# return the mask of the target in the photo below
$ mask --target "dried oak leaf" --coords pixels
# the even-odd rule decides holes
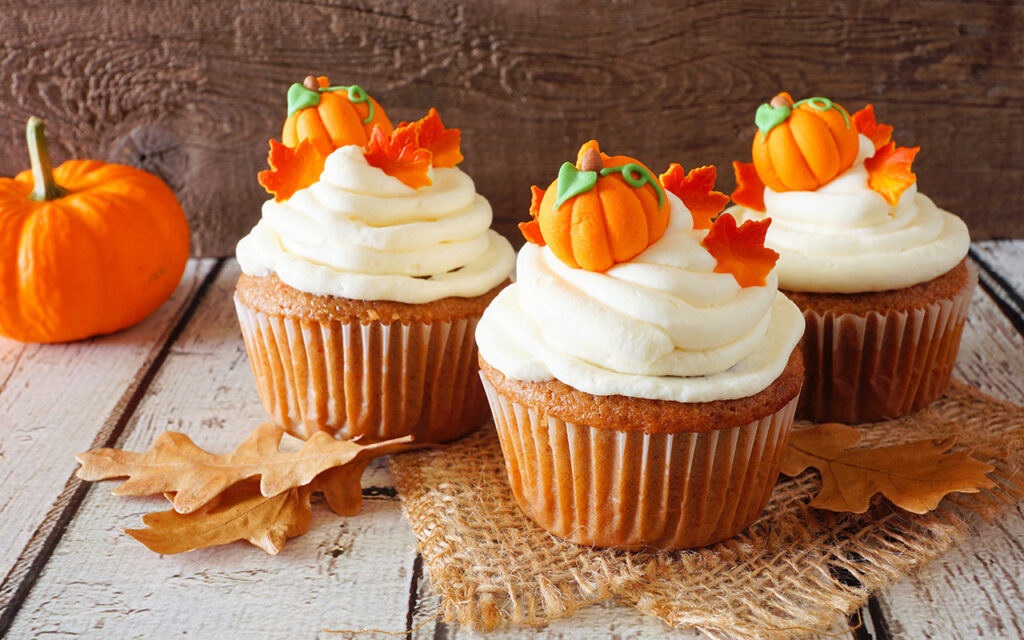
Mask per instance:
[[[713,190],[717,176],[717,169],[713,166],[705,166],[693,169],[689,173],[685,173],[682,166],[676,163],[671,163],[668,170],[658,177],[664,188],[680,198],[691,214],[695,229],[709,229],[715,216],[724,209],[729,200],[729,195]]]
[[[897,205],[902,194],[908,187],[916,182],[916,175],[911,172],[911,165],[920,148],[916,147],[912,148],[896,147],[894,142],[890,141],[876,152],[874,156],[865,160],[864,164],[869,174],[868,187],[882,195],[889,204],[893,206]]]
[[[287,539],[304,534],[311,525],[310,486],[293,488],[272,497],[262,496],[258,479],[252,478],[233,485],[200,510],[186,514],[171,510],[147,514],[143,518],[146,529],[128,529],[124,531],[156,553],[175,554],[207,547],[226,544],[239,540],[246,540],[273,556],[283,550]]]
[[[753,163],[732,162],[737,186],[731,195],[733,202],[744,207],[761,212],[765,212],[764,194],[765,186],[757,172]]]
[[[432,163],[434,167],[454,167],[464,159],[460,149],[461,137],[460,129],[446,129],[440,117],[435,108],[431,108],[427,116],[413,123],[402,122],[397,129],[409,127],[415,129],[418,146],[428,150],[432,153]]]
[[[408,125],[394,130],[390,135],[385,134],[381,128],[375,125],[370,141],[364,149],[363,154],[368,164],[382,169],[385,173],[398,179],[411,188],[416,189],[431,185],[432,181],[428,174],[432,161],[432,153],[419,145],[417,128]]]
[[[531,221],[519,223],[518,227],[528,242],[543,247],[546,243],[541,232],[539,222],[537,218],[539,214],[542,201],[545,195],[546,191],[536,186],[531,186],[531,198],[530,213],[533,219]]]
[[[318,180],[323,170],[326,158],[308,139],[304,139],[293,149],[271,138],[268,160],[271,169],[259,172],[258,179],[267,192],[273,194],[276,202],[280,202],[289,198],[297,191],[313,184]]]
[[[877,123],[873,107],[873,105],[869,104],[852,115],[853,122],[859,134],[866,135],[872,142],[876,151],[890,142],[892,137],[893,126]]]
[[[346,475],[347,481],[357,487],[367,462],[382,455],[424,446],[413,442],[407,437],[370,444],[338,440],[323,432],[317,432],[296,452],[282,452],[278,450],[284,431],[266,422],[229,454],[212,454],[198,447],[183,433],[163,432],[147,452],[141,453],[102,448],[77,455],[80,466],[76,473],[82,480],[93,481],[124,477],[129,478],[113,491],[114,495],[152,495],[162,493],[174,493],[173,505],[177,513],[186,514],[196,511],[240,481],[259,476],[262,495],[272,497],[308,484],[326,470],[354,466],[360,473]]]
[[[987,475],[994,467],[975,459],[967,452],[946,453],[954,444],[955,436],[939,441],[928,440],[871,449],[850,449],[862,439],[861,431],[839,424],[824,424],[793,433],[783,456],[781,472],[789,476],[798,475],[809,467],[817,469],[822,477],[822,487],[809,506],[836,512],[863,513],[868,509],[872,496],[879,492],[897,506],[913,513],[924,514],[934,509],[945,495],[951,492],[976,493],[981,489],[997,486]]]
[[[726,212],[717,217],[701,244],[717,261],[714,273],[731,273],[741,287],[764,286],[767,276],[774,267],[779,257],[778,253],[764,246],[765,235],[772,219],[768,218],[761,221],[748,220],[738,227],[733,216]]]

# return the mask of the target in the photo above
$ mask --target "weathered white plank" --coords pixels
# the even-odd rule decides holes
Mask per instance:
[[[368,499],[361,514],[345,519],[333,515],[322,502],[314,505],[314,521],[308,534],[292,540],[276,558],[244,543],[170,556],[155,555],[118,530],[139,525],[142,513],[167,507],[158,499],[122,499],[109,495],[112,483],[93,486],[10,629],[12,637],[90,637],[117,638],[186,637],[315,638],[321,628],[404,630],[415,541],[395,499]],[[266,417],[259,402],[230,298],[238,272],[236,263],[229,262],[214,281],[152,383],[150,391],[133,416],[118,447],[133,450],[147,449],[158,433],[171,428],[188,434],[200,445],[216,451],[228,451]],[[377,465],[366,483],[390,484],[390,475],[385,465]]]
[[[1024,240],[1000,240],[976,242],[971,245],[973,250],[989,269],[993,270],[1015,289],[1018,294],[1024,295]]]
[[[1024,537],[1024,509],[1019,505],[992,523],[979,525],[977,532],[952,551],[927,566],[919,576],[896,584],[878,597],[880,607],[894,639],[1001,638],[1014,639],[1024,637]],[[1024,338],[1016,331],[991,298],[979,288],[975,296],[961,346],[956,375],[997,397],[1024,405]],[[984,243],[980,252],[990,264],[998,263],[1024,291],[1024,241]]]
[[[75,343],[50,345],[24,344],[0,338],[0,484],[0,576],[5,576],[0,608],[5,607],[70,497],[73,484],[68,481],[77,465],[73,455],[88,448],[113,429],[145,373],[164,346],[167,339],[215,260],[190,261],[181,281],[172,297],[141,323],[120,332]]]

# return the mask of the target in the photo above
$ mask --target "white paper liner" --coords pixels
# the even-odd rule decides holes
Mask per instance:
[[[234,297],[243,336],[263,405],[275,423],[297,437],[307,438],[317,431],[326,431],[341,439],[383,440],[410,435],[421,442],[446,442],[470,433],[486,421],[487,405],[478,378],[477,351],[474,338],[477,317],[434,322],[402,324],[326,322],[266,314],[250,308]]]
[[[923,408],[943,395],[953,370],[977,275],[976,270],[970,269],[968,284],[952,297],[909,311],[871,312],[866,316],[847,313],[836,316],[830,312],[823,314],[804,309],[806,329],[801,345],[804,354],[805,376],[797,417],[818,422],[866,423],[903,416]]]
[[[594,428],[567,422],[516,402],[501,394],[484,378],[484,386],[500,440],[510,486],[521,509],[547,532],[579,544],[627,549],[653,548],[665,550],[701,547],[729,538],[751,525],[762,512],[777,481],[782,456],[794,419],[797,396],[775,413],[746,425],[700,433],[652,433]]]

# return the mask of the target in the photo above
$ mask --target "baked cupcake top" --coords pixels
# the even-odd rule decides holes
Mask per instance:
[[[919,149],[894,146],[891,126],[877,123],[871,104],[852,115],[830,99],[817,97],[795,102],[784,92],[757,109],[751,163],[733,162],[738,186],[731,196],[737,205],[728,210],[739,220],[773,219],[765,244],[781,253],[777,268],[780,286],[786,290],[806,292],[855,293],[903,288],[936,278],[956,266],[967,254],[970,241],[966,225],[956,216],[937,207],[928,197],[918,192],[911,164]]]
[[[284,145],[272,139],[268,170],[260,173],[260,182],[275,198],[264,203],[260,222],[238,244],[236,253],[243,272],[257,277],[275,273],[285,284],[307,293],[363,300],[385,300],[420,304],[452,296],[473,297],[487,292],[509,276],[515,256],[509,242],[490,229],[492,212],[488,201],[476,192],[472,179],[455,166],[461,161],[459,129],[446,129],[435,109],[420,121],[392,126],[383,109],[358,86],[330,87],[326,78],[309,78],[289,89],[289,116],[282,135]]]
[[[731,215],[716,216],[728,198],[711,190],[716,174],[712,166],[685,173],[678,164],[657,179],[646,166],[627,156],[604,156],[592,140],[582,147],[576,164],[564,163],[558,177],[545,192],[534,186],[533,221],[520,226],[530,242],[518,253],[516,282],[501,292],[483,314],[476,336],[482,358],[509,378],[528,381],[556,379],[586,393],[689,402],[735,399],[759,393],[780,375],[803,332],[804,320],[796,307],[777,291],[777,280],[772,269],[778,255],[762,246],[767,222],[749,222],[738,229]]]

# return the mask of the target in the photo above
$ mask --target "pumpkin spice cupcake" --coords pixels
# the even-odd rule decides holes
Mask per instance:
[[[459,130],[445,128],[433,108],[423,120],[393,128],[382,108],[359,87],[329,87],[326,78],[309,78],[288,91],[289,116],[283,131],[284,145],[271,140],[270,171],[261,172],[260,181],[275,197],[264,204],[260,222],[236,247],[242,274],[236,288],[235,301],[245,341],[264,407],[279,426],[302,438],[324,430],[340,438],[388,439],[409,435],[422,442],[445,442],[475,430],[486,418],[486,402],[478,380],[473,330],[485,307],[508,281],[515,254],[507,241],[489,228],[493,214],[487,200],[475,192],[473,181],[455,166],[461,161]]]
[[[786,92],[757,109],[751,163],[734,163],[738,187],[731,197],[739,205],[728,210],[739,220],[773,220],[765,243],[781,254],[777,269],[780,287],[801,309],[808,325],[803,341],[806,378],[797,417],[818,421],[861,423],[896,417],[921,409],[943,394],[953,368],[976,277],[967,267],[965,258],[971,241],[965,224],[956,216],[939,208],[917,189],[916,178],[909,168],[919,148],[899,148],[891,139],[893,127],[877,123],[871,104],[852,115],[829,99],[817,97],[794,102]]]
[[[798,309],[778,292],[773,267],[777,255],[762,245],[767,222],[748,223],[738,228],[730,215],[711,219],[724,207],[728,197],[712,191],[716,171],[710,166],[685,174],[677,164],[658,179],[634,158],[602,155],[593,141],[582,147],[576,164],[566,163],[546,192],[534,187],[533,221],[520,226],[529,242],[518,255],[516,283],[503,290],[486,310],[477,330],[482,376],[501,443],[511,488],[522,511],[551,533],[580,544],[629,549],[677,549],[704,546],[732,536],[750,525],[761,513],[776,482],[782,453],[792,424],[803,372],[798,344],[804,325]]]

